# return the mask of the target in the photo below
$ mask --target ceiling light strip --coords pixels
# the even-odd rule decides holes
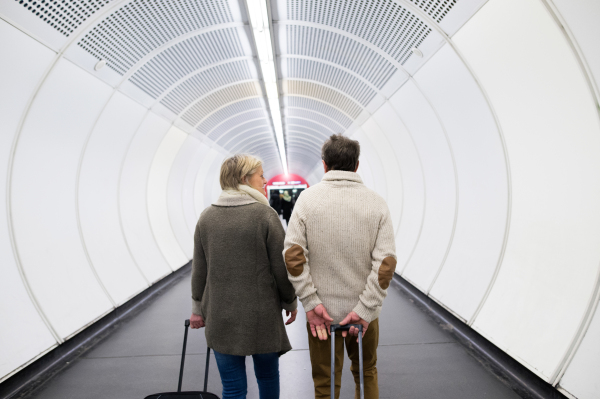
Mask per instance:
[[[278,89],[277,84],[277,75],[275,67],[275,59],[272,46],[270,19],[267,7],[267,0],[246,0],[249,17],[253,32],[253,34],[263,78],[266,92],[267,100],[272,118],[275,135],[284,172],[286,175],[288,172],[287,161],[283,131]]]

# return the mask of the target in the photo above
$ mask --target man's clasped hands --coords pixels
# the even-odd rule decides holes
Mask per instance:
[[[321,340],[327,340],[330,333],[330,327],[333,320],[329,315],[323,304],[320,304],[313,309],[307,312],[306,315],[313,337],[317,337]],[[340,325],[355,324],[363,324],[363,337],[367,330],[369,323],[364,320],[356,313],[352,311],[339,323]],[[342,336],[345,337],[349,334],[359,337],[358,336],[359,329],[355,327],[350,327],[349,331],[342,331]]]

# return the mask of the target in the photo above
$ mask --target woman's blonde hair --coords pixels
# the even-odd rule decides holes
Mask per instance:
[[[255,173],[262,164],[262,160],[252,155],[244,154],[237,154],[224,160],[221,166],[220,175],[220,184],[222,189],[237,189],[238,185],[247,184],[246,179]]]

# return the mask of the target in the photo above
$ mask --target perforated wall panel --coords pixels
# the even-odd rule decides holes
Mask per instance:
[[[347,128],[352,124],[352,119],[330,105],[324,102],[309,98],[296,96],[286,96],[284,99],[284,104],[288,107],[295,107],[309,109],[317,112],[331,118],[341,125]]]
[[[227,119],[223,118],[223,122],[211,132],[208,136],[210,139],[217,140],[220,135],[224,132],[232,128],[241,124],[250,119],[254,119],[258,118],[263,117],[267,118],[267,114],[265,113],[264,109],[259,108],[250,110],[248,112],[238,113],[230,112],[233,116]]]
[[[456,4],[459,0],[409,0],[416,5],[430,16],[437,22],[441,22],[444,18],[452,9]]]
[[[312,128],[297,124],[299,120],[295,119],[288,120],[286,117],[284,128],[290,135],[289,137],[293,137],[293,132],[297,132],[309,139],[319,140],[322,142],[328,138],[327,133],[322,131],[316,125],[317,129],[313,128],[315,127],[314,123]]]
[[[262,130],[270,130],[270,126],[266,118],[259,118],[261,119],[252,120],[248,122],[231,129],[221,136],[217,142],[217,144],[221,145],[226,147],[232,139],[233,141],[239,136],[251,135]]]
[[[358,103],[347,96],[337,91],[325,86],[316,83],[303,81],[291,80],[282,82],[285,91],[283,92],[292,95],[299,95],[319,99],[332,105],[352,119],[355,119],[363,109]]]
[[[287,54],[302,55],[322,59],[344,66],[366,79],[379,88],[383,87],[397,68],[378,53],[366,46],[340,34],[312,27],[289,25],[286,26],[287,46]]]
[[[199,69],[211,64],[231,58],[239,57],[245,55],[240,42],[239,34],[236,28],[225,29],[212,31],[193,37],[175,45],[162,52],[148,62],[129,79],[148,94],[155,98],[179,79]]]
[[[362,105],[366,107],[377,93],[361,80],[350,74],[330,65],[310,60],[293,58],[287,59],[287,68],[288,78],[293,79],[293,78],[311,80],[331,86],[343,92]]]
[[[216,135],[209,133],[220,124],[227,124],[227,126],[219,126],[219,132],[215,132],[217,136],[234,126],[229,123],[228,119],[233,117],[243,112],[252,111],[251,113],[246,114],[248,119],[253,119],[261,117],[267,117],[263,103],[259,98],[249,98],[224,107],[211,115],[200,123],[197,127],[198,131],[204,134],[208,134],[210,139],[214,139]]]
[[[61,0],[57,1],[49,0],[14,0],[57,31],[67,37],[87,19],[93,14],[107,4],[110,0]]]
[[[344,127],[330,118],[318,113],[308,110],[300,108],[288,108],[287,112],[287,116],[292,117],[296,117],[314,120],[318,123],[326,127],[332,131],[338,132],[342,133],[345,129]]]
[[[290,0],[288,4],[287,12],[288,19],[306,21],[330,26],[347,32],[371,43],[385,51],[400,63],[404,63],[412,54],[410,50],[414,47],[418,47],[432,30],[427,25],[412,13],[395,2],[390,0],[384,0],[367,2],[359,0],[336,1],[332,0],[306,0],[302,1]],[[432,3],[432,1],[423,1],[420,3]]]
[[[217,91],[202,98],[192,106],[182,115],[182,119],[193,126],[197,124],[211,113],[213,112],[222,106],[244,98],[258,96],[260,92],[256,82],[246,82],[234,85]]]
[[[299,127],[303,127],[309,129],[325,138],[332,134],[333,134],[337,131],[327,130],[324,126],[310,120],[291,117],[285,117],[286,126],[294,126],[294,129],[298,130]]]
[[[202,0],[186,2],[182,2],[155,0],[133,0],[109,16],[96,26],[79,41],[78,45],[99,59],[107,60],[107,66],[119,73],[123,74],[149,52],[169,41],[188,32],[209,26],[233,21],[229,6],[225,0]]]
[[[176,114],[178,114],[191,102],[205,94],[219,87],[241,80],[248,80],[253,77],[247,60],[241,60],[230,63],[223,64],[213,67],[193,76],[180,84],[167,95],[161,102],[164,105]]]

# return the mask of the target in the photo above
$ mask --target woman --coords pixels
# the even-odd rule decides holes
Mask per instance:
[[[205,332],[208,346],[214,351],[223,387],[223,399],[246,398],[247,386],[245,367],[245,356],[252,356],[261,399],[279,399],[279,356],[292,349],[283,323],[282,308],[291,316],[285,324],[290,324],[296,319],[297,305],[294,289],[288,279],[282,254],[285,233],[278,215],[270,206],[264,194],[264,187],[267,182],[263,175],[262,161],[250,155],[236,155],[223,161],[220,173],[220,183],[223,190],[218,200],[202,212],[195,231],[192,273],[192,315],[190,319],[192,328],[207,327]]]

